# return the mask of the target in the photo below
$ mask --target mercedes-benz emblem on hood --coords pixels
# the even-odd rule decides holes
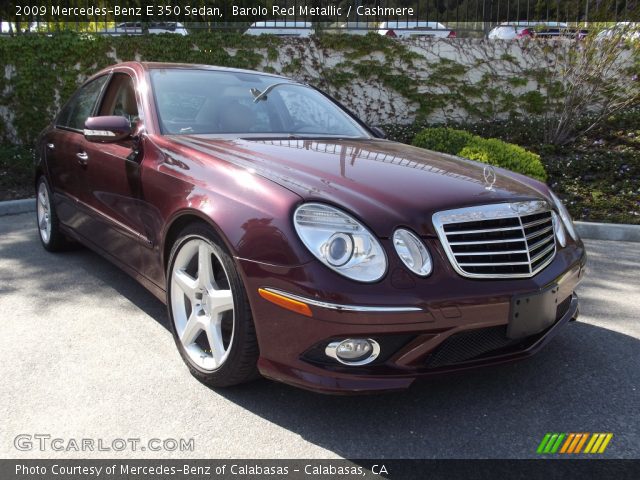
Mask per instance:
[[[491,191],[493,190],[493,186],[497,179],[497,175],[494,167],[490,165],[486,165],[483,170],[483,174],[484,178],[486,184],[485,189]]]

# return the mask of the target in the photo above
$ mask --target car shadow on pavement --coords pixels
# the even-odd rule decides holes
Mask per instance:
[[[536,356],[518,363],[484,368],[417,382],[408,391],[371,396],[331,397],[304,391],[264,380],[229,390],[219,390],[215,392],[260,416],[300,435],[306,440],[345,458],[421,458],[536,457],[536,447],[546,432],[613,432],[615,437],[636,441],[612,442],[609,453],[618,457],[638,455],[638,429],[640,341],[630,336],[578,322],[570,324]]]
[[[352,458],[432,458],[535,457],[538,444],[546,432],[612,432],[615,436],[607,451],[610,457],[638,457],[640,441],[638,414],[640,407],[640,339],[608,329],[579,321],[571,323],[535,357],[513,364],[490,367],[422,381],[403,392],[363,396],[325,396],[265,380],[229,389],[210,390],[211,395],[220,396],[326,450],[328,455]],[[77,295],[121,295],[168,330],[166,307],[125,273],[89,250],[81,249],[57,255],[44,252],[38,242],[32,222],[17,218],[9,229],[0,225],[0,255],[6,268],[0,271],[0,295],[24,288],[25,282],[35,280],[38,291],[51,293],[41,302],[44,313],[51,302],[79,301]],[[605,245],[590,250],[591,261],[598,272],[587,290],[585,306],[599,314],[595,318],[607,314],[600,308],[602,291],[626,295],[626,290],[640,269],[640,259],[630,256],[622,258],[623,267],[604,270],[609,246]]]
[[[520,362],[478,369],[417,382],[408,391],[372,396],[332,397],[304,391],[265,380],[232,389],[215,392],[268,420],[335,454],[348,458],[537,458],[536,448],[546,432],[612,432],[614,437],[606,452],[608,457],[639,458],[640,446],[640,339],[614,330],[637,332],[638,309],[632,299],[638,299],[640,262],[637,245],[587,241],[590,274],[579,289],[583,319],[594,323],[570,322],[539,354]]]
[[[135,280],[101,256],[77,244],[73,244],[68,250],[53,254],[45,251],[40,244],[31,214],[8,217],[14,220],[9,226],[4,221],[0,226],[0,257],[5,265],[10,261],[14,267],[10,270],[0,270],[0,295],[4,292],[9,293],[27,283],[31,286],[35,283],[41,295],[35,296],[33,301],[42,303],[43,312],[55,303],[77,301],[80,295],[113,295],[112,288],[118,294],[125,298],[169,331],[169,327],[165,306]]]

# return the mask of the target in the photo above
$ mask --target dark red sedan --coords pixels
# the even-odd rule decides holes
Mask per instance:
[[[177,64],[127,63],[105,69],[85,82],[40,137],[36,173],[38,231],[45,249],[59,251],[71,239],[90,247],[122,268],[168,305],[171,328],[180,354],[194,376],[214,387],[230,386],[261,375],[304,388],[335,393],[402,389],[423,376],[526,357],[536,351],[579,312],[574,289],[584,274],[585,251],[565,208],[546,185],[527,177],[486,165],[385,140],[379,130],[368,127],[318,89],[282,77],[249,71]]]

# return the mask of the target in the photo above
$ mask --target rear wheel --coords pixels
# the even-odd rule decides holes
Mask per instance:
[[[38,180],[37,185],[37,203],[36,208],[38,233],[42,244],[45,249],[51,252],[60,251],[68,247],[69,243],[67,239],[60,229],[59,222],[52,200],[51,192],[45,177],[41,176]]]
[[[194,224],[184,230],[172,248],[167,278],[167,298],[173,336],[180,353],[192,374],[202,382],[215,387],[229,386],[245,382],[257,377],[258,347],[251,312],[243,285],[231,257],[212,229],[206,225]]]

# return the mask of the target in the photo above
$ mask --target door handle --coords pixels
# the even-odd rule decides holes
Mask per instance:
[[[47,146],[48,149],[51,150],[55,150],[55,145],[52,143],[48,143]]]
[[[86,166],[88,162],[88,154],[85,152],[77,152],[76,155],[78,162],[81,166]]]

